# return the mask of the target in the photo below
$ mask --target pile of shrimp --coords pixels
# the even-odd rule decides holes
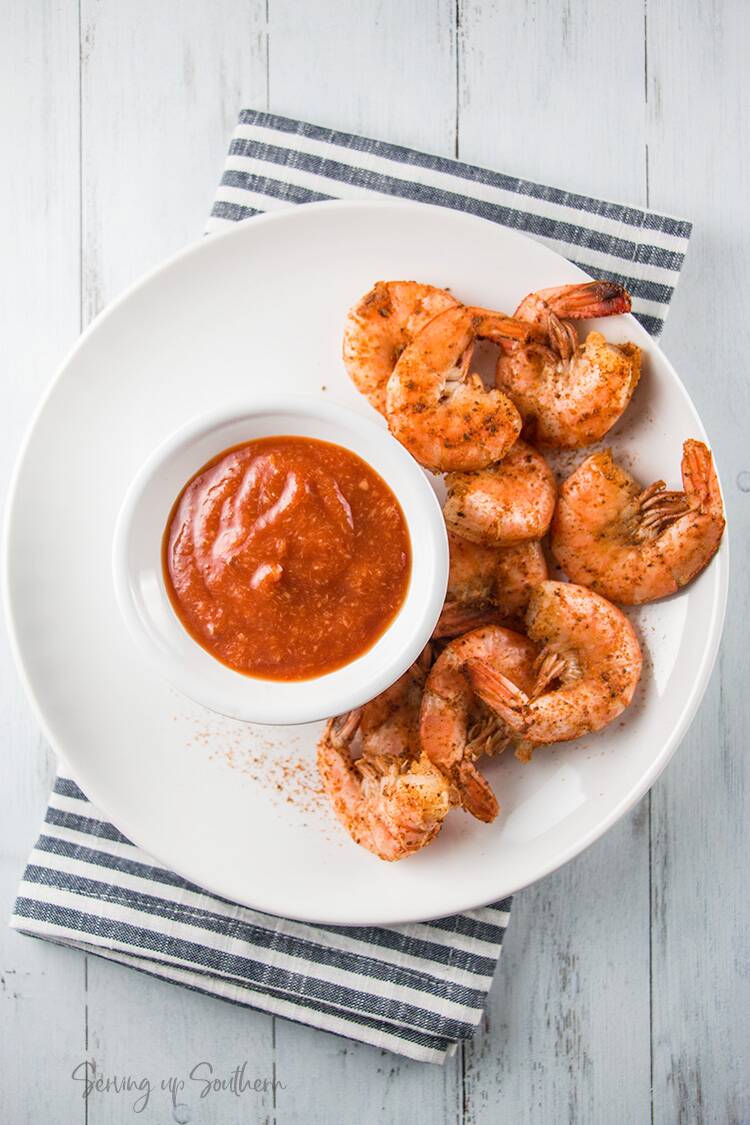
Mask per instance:
[[[394,685],[361,709],[330,719],[318,744],[318,767],[325,791],[351,839],[384,860],[398,860],[418,851],[436,838],[450,810],[458,806],[485,823],[499,815],[498,801],[478,763],[509,748],[526,763],[536,750],[599,732],[631,705],[644,662],[636,633],[620,606],[640,605],[675,593],[703,571],[717,550],[724,530],[723,504],[710,450],[698,440],[683,443],[682,490],[668,489],[662,479],[643,488],[606,450],[590,453],[559,486],[544,452],[580,449],[601,441],[626,410],[640,381],[641,352],[634,343],[613,343],[593,329],[580,340],[575,321],[627,313],[631,306],[628,292],[616,282],[594,281],[541,290],[523,298],[513,315],[463,304],[446,290],[411,281],[378,282],[349,312],[344,335],[343,362],[356,386],[385,418],[392,433],[426,469],[446,477],[445,519],[451,555],[446,599],[432,639],[420,658]],[[498,348],[493,388],[471,369],[477,343],[485,339]],[[550,555],[568,581],[551,580],[547,560]]]

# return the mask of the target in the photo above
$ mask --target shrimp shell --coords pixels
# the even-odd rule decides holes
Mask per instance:
[[[551,548],[558,563],[572,581],[581,582],[614,601],[624,604],[641,604],[672,594],[688,583],[709,564],[719,546],[725,525],[721,494],[710,451],[701,441],[687,440],[683,446],[682,473],[684,491],[669,491],[662,480],[644,489],[606,451],[589,456],[562,485],[552,527]]]
[[[533,592],[525,620],[529,638],[541,646],[536,667],[536,682],[531,692],[486,659],[471,658],[467,663],[471,684],[479,696],[525,743],[520,756],[530,757],[530,747],[575,739],[601,729],[619,717],[632,700],[642,669],[642,655],[634,630],[622,611],[588,588],[570,583],[545,581]]]
[[[541,454],[519,438],[500,464],[472,473],[450,473],[446,479],[448,495],[444,508],[444,517],[448,528],[456,534],[477,543],[498,546],[509,546],[530,540],[540,540],[547,532],[555,507],[557,490],[554,475]]]
[[[317,763],[324,790],[338,818],[354,841],[383,860],[394,861],[415,853],[434,839],[457,796],[445,776],[420,749],[418,731],[419,708],[430,655],[427,649],[420,659],[390,688],[362,708],[328,721],[318,744]],[[359,741],[358,754],[354,748],[355,738]]]
[[[489,822],[498,814],[498,805],[492,789],[476,768],[475,761],[482,753],[497,753],[506,747],[511,734],[505,723],[488,714],[477,701],[465,671],[466,664],[476,660],[486,661],[506,674],[516,683],[531,691],[535,681],[534,663],[539,651],[537,645],[522,635],[497,625],[489,625],[473,631],[449,643],[435,662],[426,681],[420,716],[420,737],[423,750],[456,786],[462,806],[479,820]]]
[[[434,633],[436,638],[457,636],[486,624],[497,623],[522,616],[526,609],[533,589],[549,576],[546,561],[540,542],[530,541],[505,547],[490,547],[464,539],[449,531],[450,567],[446,600]]]
[[[517,409],[501,390],[485,390],[480,376],[468,373],[476,340],[526,339],[529,329],[520,322],[490,310],[460,306],[441,313],[428,323],[401,355],[388,382],[386,397],[386,411],[390,430],[423,466],[436,471],[449,471],[481,469],[505,457],[521,432],[521,419]]]
[[[515,317],[530,324],[531,338],[527,341],[507,342],[496,368],[496,385],[510,396],[523,417],[524,432],[532,441],[560,448],[577,449],[601,439],[620,417],[630,401],[640,377],[641,351],[635,344],[610,344],[600,332],[592,331],[580,345],[572,325],[562,318],[600,317],[630,311],[630,299],[623,287],[611,282],[596,281],[540,291],[525,298],[518,307]]]
[[[359,390],[381,414],[385,414],[385,393],[388,380],[401,353],[427,323],[439,313],[459,303],[446,290],[413,281],[378,281],[348,313],[343,340],[343,360],[349,375]]]

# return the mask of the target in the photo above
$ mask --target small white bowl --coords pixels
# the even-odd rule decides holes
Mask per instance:
[[[448,570],[448,543],[440,506],[424,471],[384,427],[349,410],[317,399],[287,396],[254,400],[190,421],[160,445],[145,462],[129,488],[118,517],[113,544],[113,573],[116,598],[127,628],[157,672],[186,695],[216,712],[241,720],[267,724],[301,724],[336,715],[362,704],[390,686],[414,661],[430,637],[444,602]],[[411,538],[412,572],[404,603],[392,623],[369,650],[340,669],[309,680],[280,682],[239,674],[215,659],[188,634],[173,610],[164,583],[161,554],[163,533],[172,505],[186,482],[215,455],[242,442],[273,435],[309,436],[336,443],[358,454],[385,480],[401,504]]]

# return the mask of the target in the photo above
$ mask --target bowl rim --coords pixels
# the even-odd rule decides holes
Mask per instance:
[[[148,454],[128,486],[117,516],[112,542],[111,565],[115,598],[125,629],[151,667],[183,695],[217,713],[243,722],[284,726],[316,722],[356,708],[390,687],[415,661],[432,634],[444,602],[449,562],[447,534],[439,501],[422,467],[380,423],[337,403],[302,394],[249,395],[198,414],[169,434]],[[393,474],[390,480],[356,448],[351,450],[380,475],[399,501],[410,536],[412,554],[409,584],[399,611],[374,643],[355,659],[321,676],[288,681],[249,676],[225,666],[187,632],[167,594],[160,566],[159,577],[164,600],[169,604],[170,623],[189,636],[195,652],[196,669],[155,644],[134,596],[129,550],[136,519],[159,475],[173,459],[188,452],[194,444],[229,425],[270,415],[289,419],[290,425],[278,433],[294,434],[294,418],[331,423],[339,431],[338,438],[316,438],[349,447],[347,434],[358,434],[384,450],[410,480],[417,497],[406,503]],[[206,658],[223,671],[217,672],[227,687],[221,701],[197,670],[198,661],[206,665]],[[405,633],[396,653],[384,657],[380,667],[368,667],[380,642],[401,630]],[[411,513],[418,502],[428,538],[414,536]],[[406,610],[416,602],[422,606],[419,617],[412,620]],[[431,583],[425,591],[423,582],[430,561]],[[228,710],[226,697],[233,699]]]

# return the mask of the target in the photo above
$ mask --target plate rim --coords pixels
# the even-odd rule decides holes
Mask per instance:
[[[203,236],[164,259],[137,278],[99,312],[70,347],[45,388],[27,424],[14,461],[5,501],[0,572],[1,598],[10,651],[36,723],[61,764],[70,768],[64,748],[59,746],[46,719],[41,698],[32,683],[23,658],[10,592],[10,565],[12,529],[20,480],[35,428],[56,387],[91,335],[137,292],[184,260],[200,255],[208,247],[237,236],[246,228],[298,219],[311,211],[389,209],[424,213],[426,209],[445,219],[447,210],[442,206],[397,199],[328,200],[290,207],[249,217],[223,230]],[[533,881],[509,879],[501,891],[480,902],[458,900],[459,904],[450,906],[446,914],[422,913],[346,921],[327,915],[298,914],[285,908],[283,917],[305,923],[350,926],[388,926],[416,923],[480,909],[508,897],[550,875],[591,846],[622,818],[651,788],[671,760],[697,714],[711,678],[722,639],[728,600],[730,565],[730,533],[727,525],[713,565],[718,569],[708,632],[709,643],[703,649],[700,665],[678,723],[647,770],[603,819],[583,836],[542,865]],[[194,883],[194,877],[177,863],[162,860],[156,852],[138,843],[121,817],[113,818],[94,787],[89,786],[83,776],[76,776],[88,800],[137,846],[169,870]],[[448,214],[469,224],[498,227],[521,246],[532,242],[579,271],[582,277],[591,277],[576,263],[532,236],[463,212],[450,210]],[[276,915],[278,909],[239,898],[234,888],[228,892],[219,876],[211,887],[200,883],[205,892],[227,898],[253,910]],[[656,339],[645,333],[689,403],[706,437],[705,426],[683,381]],[[634,316],[626,314],[645,332]],[[724,494],[717,465],[720,490]]]

